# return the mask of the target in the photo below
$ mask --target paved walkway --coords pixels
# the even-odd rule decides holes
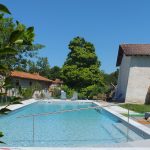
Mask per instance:
[[[98,101],[102,106],[110,109],[120,114],[128,114],[128,109],[123,108],[119,106],[119,104],[104,102],[106,101]],[[131,119],[145,126],[150,128],[150,118],[148,121],[144,119],[145,118],[139,115],[141,114],[130,110],[129,112],[130,116],[130,120]]]
[[[33,103],[37,101],[38,100],[32,99],[28,99],[30,100],[26,100],[22,101],[22,104],[16,104],[8,106],[8,109],[12,110],[16,110],[17,109],[25,106]],[[0,106],[0,109],[6,107],[4,106]]]

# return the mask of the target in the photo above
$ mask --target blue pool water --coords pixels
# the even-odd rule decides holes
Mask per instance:
[[[34,142],[33,139],[33,117],[25,118],[16,118],[20,116],[39,113],[53,112],[63,110],[82,108],[86,108],[88,107],[95,106],[95,104],[91,103],[64,102],[55,102],[51,103],[45,102],[38,102],[22,108],[12,112],[5,116],[0,116],[0,129],[5,135],[2,139],[7,145],[0,145],[1,146],[41,146],[62,147],[69,146],[67,147],[82,146],[98,146],[124,142],[143,139],[131,130],[130,130],[125,126],[114,116],[110,114],[104,110],[88,109],[90,110],[82,110],[73,112],[69,112],[58,114],[51,115],[47,116],[39,116],[35,117],[34,132]]]

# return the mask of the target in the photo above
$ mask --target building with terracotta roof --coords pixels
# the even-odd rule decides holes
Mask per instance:
[[[51,86],[53,87],[62,86],[63,82],[63,81],[59,79],[56,79],[52,81],[52,85]]]
[[[119,66],[119,72],[118,83],[115,96],[117,100],[128,102],[147,103],[148,103],[147,98],[148,90],[150,86],[150,44],[123,44],[119,46],[118,55],[117,59],[116,66]]]
[[[47,91],[48,90],[50,85],[52,84],[52,80],[50,80],[42,76],[41,76],[37,73],[33,73],[33,74],[25,72],[16,71],[12,71],[10,77],[11,75],[11,78],[12,84],[14,88],[11,90],[11,94],[9,95],[16,95],[17,90],[20,88],[26,88],[36,86],[38,85],[39,89]]]

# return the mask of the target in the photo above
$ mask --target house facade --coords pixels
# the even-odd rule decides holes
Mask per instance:
[[[119,48],[116,66],[119,66],[119,74],[117,87],[115,97],[118,101],[122,101],[136,103],[143,103],[143,104],[147,101],[146,97],[147,99],[148,90],[150,86],[150,44],[123,44],[119,46]]]
[[[50,80],[46,78],[41,76],[37,73],[31,74],[31,73],[16,71],[12,71],[11,74],[11,80],[13,87],[12,89],[8,91],[8,95],[17,96],[18,94],[18,89],[21,88],[21,89],[24,88],[29,88],[29,87],[31,88],[35,86],[40,90],[47,92],[49,88],[49,87],[52,83],[52,80]]]

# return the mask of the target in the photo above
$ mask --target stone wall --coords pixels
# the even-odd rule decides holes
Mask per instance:
[[[148,94],[148,89],[150,85],[150,57],[148,56],[133,56],[131,57],[130,68],[129,77],[127,89],[126,96],[126,102],[132,102],[141,103],[145,103],[147,92]]]

